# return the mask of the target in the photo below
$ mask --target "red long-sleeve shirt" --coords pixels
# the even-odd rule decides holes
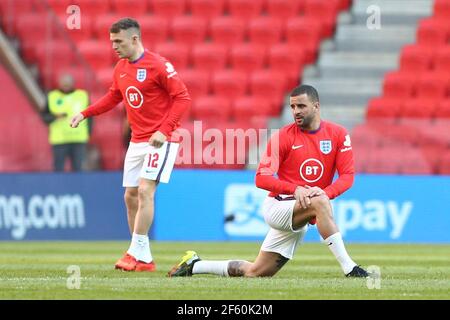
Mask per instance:
[[[354,178],[354,159],[349,135],[343,127],[330,122],[322,121],[318,130],[311,132],[301,130],[295,123],[284,127],[277,133],[273,135],[268,144],[266,152],[262,158],[256,173],[256,187],[270,191],[269,196],[286,195],[293,195],[297,186],[317,186],[324,190],[329,198],[333,199],[344,192],[352,186]],[[339,176],[333,184],[333,178],[337,169]],[[278,178],[273,175],[277,174]]]
[[[85,118],[101,114],[110,110],[123,100],[127,112],[127,116],[132,132],[131,142],[146,142],[154,132],[160,131],[170,140],[171,134],[178,126],[183,113],[189,108],[191,100],[187,90],[171,63],[157,54],[146,50],[140,58],[133,62],[123,59],[118,62],[114,70],[113,82],[109,92],[95,103],[82,112]]]

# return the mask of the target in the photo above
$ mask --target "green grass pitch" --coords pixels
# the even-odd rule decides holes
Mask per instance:
[[[166,273],[180,258],[186,249],[195,249],[203,259],[240,259],[253,260],[259,249],[259,242],[151,242],[152,252],[157,264],[157,273],[131,273],[114,270],[114,264],[127,248],[129,242],[0,242],[0,299],[161,299],[165,300],[254,299],[292,300],[311,299],[450,299],[450,245],[348,244],[347,248],[354,260],[364,266],[376,265],[382,270],[379,282],[373,279],[354,279],[345,278],[331,253],[322,243],[307,243],[299,247],[294,258],[274,278],[223,278],[211,275],[197,275],[191,278],[167,278]],[[73,265],[78,266],[80,271],[79,282],[72,278],[77,274],[67,268]],[[75,287],[79,283],[79,289],[69,289],[67,285]]]

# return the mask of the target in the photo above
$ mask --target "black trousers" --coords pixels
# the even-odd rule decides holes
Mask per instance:
[[[85,158],[86,152],[86,143],[71,143],[67,144],[52,145],[53,151],[54,167],[54,171],[64,171],[65,161],[67,157],[70,159],[73,172],[74,171],[81,171],[83,168],[83,163]]]

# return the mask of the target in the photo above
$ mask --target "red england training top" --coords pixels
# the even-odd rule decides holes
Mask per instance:
[[[305,131],[299,128],[295,123],[284,127],[271,137],[266,152],[262,158],[256,174],[256,187],[270,191],[269,196],[286,195],[293,195],[297,186],[317,186],[324,190],[330,199],[337,197],[352,186],[354,178],[354,161],[350,138],[344,127],[322,120],[319,129],[314,131]],[[339,176],[333,184],[333,178],[337,169]],[[277,174],[278,178],[273,176]]]
[[[142,56],[132,63],[127,59],[121,59],[116,65],[113,76],[113,82],[108,93],[82,113],[85,118],[100,114],[110,110],[123,100],[126,107],[127,116],[132,132],[131,142],[146,142],[154,132],[159,131],[166,135],[169,140],[172,133],[178,126],[183,113],[189,108],[191,100],[184,83],[182,82],[172,64],[158,54],[145,50]]]

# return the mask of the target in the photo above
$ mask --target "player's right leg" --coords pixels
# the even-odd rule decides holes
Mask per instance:
[[[142,167],[148,144],[146,143],[130,143],[125,159],[124,166],[123,185],[125,188],[124,198],[127,209],[127,213],[129,228],[132,235],[131,243],[129,248],[122,258],[115,263],[115,268],[126,271],[155,271],[155,266],[152,260],[149,244],[148,234],[135,234],[134,231],[136,222],[136,218],[139,207],[139,191],[140,174]]]
[[[292,221],[294,228],[297,228],[306,225],[312,218],[316,218],[318,231],[339,263],[344,273],[348,277],[365,277],[369,276],[367,272],[355,263],[348,254],[344,245],[343,240],[338,228],[333,219],[331,203],[328,197],[324,196],[319,196],[311,198],[311,207],[303,209],[298,202],[295,204]]]
[[[130,233],[131,234],[133,233],[135,220],[138,207],[139,203],[138,198],[138,187],[126,187],[125,189],[124,198],[127,210],[127,216]]]

